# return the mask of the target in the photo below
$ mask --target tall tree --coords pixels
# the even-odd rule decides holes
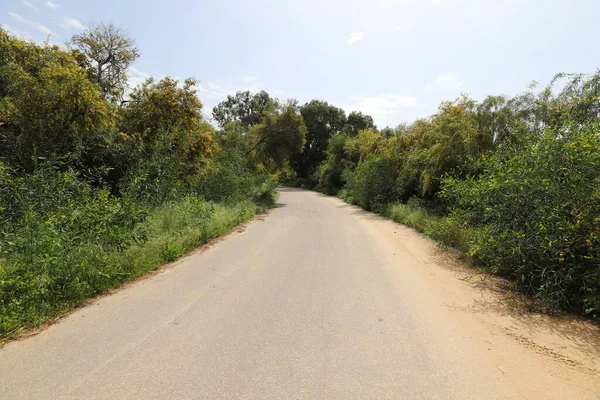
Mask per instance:
[[[268,167],[270,163],[273,167],[280,168],[295,155],[303,151],[306,137],[306,127],[301,115],[297,112],[293,106],[288,106],[280,113],[273,113],[264,117],[263,122],[252,127],[249,134],[250,139],[253,144],[248,153],[252,153],[255,158],[261,163]]]
[[[357,135],[360,131],[365,130],[375,130],[377,129],[371,116],[363,114],[364,113],[354,111],[349,114],[347,119],[347,123],[344,129],[345,133],[347,133],[351,136]]]
[[[112,24],[89,24],[84,32],[73,36],[70,41],[70,46],[78,53],[80,62],[88,71],[90,80],[99,85],[103,97],[112,102],[119,102],[123,97],[127,85],[128,69],[139,56],[139,52],[133,39],[122,29]]]
[[[253,94],[249,91],[238,91],[235,96],[229,95],[226,100],[218,104],[213,110],[213,117],[222,128],[229,123],[238,120],[243,128],[248,129],[254,125],[260,124],[265,116],[269,113],[274,111],[278,106],[278,101],[274,99],[265,91]]]
[[[40,46],[8,36],[6,32],[0,28],[0,156],[29,171],[35,169],[38,159],[58,157],[80,152],[83,138],[93,132],[108,128],[111,124],[114,109],[101,98],[94,86],[86,77],[86,72],[78,66],[72,55],[56,46]]]
[[[341,131],[346,123],[346,116],[344,110],[331,105],[324,101],[313,100],[300,107],[300,111],[307,128],[307,134],[303,152],[295,156],[293,162],[293,166],[298,177],[303,178],[312,178],[319,164],[325,160],[327,148],[331,137]]]
[[[179,81],[166,76],[161,81],[156,82],[151,78],[135,89],[131,95],[131,101],[122,109],[121,114],[120,128],[125,132],[132,135],[140,135],[146,147],[151,148],[160,137],[161,132],[171,131],[169,147],[173,150],[183,151],[188,156],[193,152],[195,157],[204,158],[212,151],[212,131],[204,120],[201,112],[202,104],[198,98],[195,89],[196,81],[193,77],[186,79],[180,88]]]

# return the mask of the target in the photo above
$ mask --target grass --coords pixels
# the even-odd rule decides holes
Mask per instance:
[[[257,208],[255,204],[249,201],[230,205],[201,202],[191,197],[182,201],[168,203],[155,210],[144,223],[144,228],[149,231],[149,239],[142,244],[132,246],[122,254],[124,267],[131,272],[130,278],[139,277],[147,272],[157,268],[165,263],[174,261],[195,248],[206,243],[212,239],[226,234],[239,224],[251,218],[256,214]]]
[[[469,244],[474,234],[474,229],[466,224],[450,216],[439,216],[432,213],[423,207],[409,203],[408,204],[394,203],[383,208],[382,214],[394,221],[413,228],[438,242],[444,246],[455,248],[466,255],[469,249]]]
[[[88,299],[159,268],[163,264],[174,261],[193,249],[229,232],[237,225],[252,218],[258,211],[267,208],[271,199],[259,204],[249,200],[228,204],[207,202],[197,197],[190,196],[180,200],[166,203],[151,210],[147,218],[136,227],[146,239],[130,245],[120,251],[113,248],[107,249],[95,240],[75,246],[66,247],[59,237],[53,238],[49,248],[56,249],[46,254],[36,254],[35,263],[25,262],[20,259],[4,260],[5,267],[0,266],[0,342],[14,338],[23,332],[42,325],[74,308],[85,304]]]

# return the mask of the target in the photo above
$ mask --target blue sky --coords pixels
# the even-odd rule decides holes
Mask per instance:
[[[593,72],[600,67],[598,40],[600,33],[600,0],[265,0],[261,1],[121,0],[90,1],[86,0],[4,0],[0,6],[0,23],[14,34],[41,41],[49,35],[52,43],[62,43],[90,22],[112,22],[126,29],[135,40],[142,54],[133,71],[133,82],[138,82],[146,76],[196,77],[200,82],[200,97],[209,116],[213,106],[238,90],[266,90],[279,99],[295,98],[303,102],[313,99],[322,99],[350,111],[361,110],[372,115],[378,126],[395,125],[434,113],[441,101],[452,99],[464,91],[478,100],[489,94],[516,94],[525,90],[532,81],[547,83],[556,72]]]

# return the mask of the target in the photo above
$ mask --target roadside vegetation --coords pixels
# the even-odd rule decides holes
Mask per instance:
[[[326,150],[321,153],[318,163],[306,169],[310,173],[300,176],[302,184],[340,197],[365,209],[379,212],[399,222],[415,228],[443,244],[457,248],[471,261],[494,273],[513,279],[516,289],[533,297],[546,310],[568,310],[596,319],[600,316],[600,72],[590,76],[560,74],[547,86],[514,97],[490,96],[479,102],[464,96],[440,105],[438,113],[410,124],[379,130],[369,128],[355,133],[340,131],[332,135]]]
[[[528,91],[513,97],[494,95],[477,101],[463,94],[455,100],[443,102],[436,113],[426,118],[392,128],[377,129],[372,118],[359,112],[346,113],[341,109],[321,100],[312,100],[298,108],[306,128],[304,150],[293,155],[277,169],[279,180],[338,196],[365,209],[379,212],[399,222],[415,228],[444,245],[458,249],[469,261],[515,282],[515,289],[534,298],[541,309],[548,311],[567,310],[595,319],[600,316],[600,72],[591,75],[559,74],[546,86],[533,85]],[[214,118],[222,124],[232,121],[252,127],[254,113],[247,112],[268,103],[266,92],[254,96],[241,91],[214,109]]]
[[[180,257],[197,246],[226,233],[276,201],[276,170],[304,146],[305,126],[294,102],[281,103],[271,97],[250,126],[234,122],[217,129],[203,116],[193,77],[181,82],[168,77],[159,80],[149,79],[135,88],[128,87],[128,68],[139,55],[134,42],[124,31],[112,25],[97,24],[73,38],[67,48],[18,40],[0,29],[0,339],[15,337],[21,330],[38,326],[101,293]]]

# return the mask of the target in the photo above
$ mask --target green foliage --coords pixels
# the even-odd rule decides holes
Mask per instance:
[[[306,139],[303,152],[295,156],[292,163],[298,177],[302,179],[309,179],[314,184],[316,184],[315,173],[319,164],[325,160],[328,146],[332,136],[340,133],[346,123],[346,117],[345,112],[341,109],[333,106],[323,101],[313,100],[300,107],[300,112],[307,128]]]
[[[281,168],[294,155],[303,151],[306,135],[306,127],[301,116],[293,106],[288,106],[281,113],[268,115],[264,117],[262,123],[252,127],[249,134],[250,140],[254,143],[249,152],[253,152],[255,159],[268,169]]]
[[[379,133],[370,130],[358,132],[352,136],[334,136],[330,141],[325,161],[318,167],[319,189],[339,196],[362,207],[380,211],[397,221],[415,228],[444,245],[456,248],[491,271],[512,278],[517,289],[535,296],[547,309],[569,309],[597,319],[600,315],[600,251],[598,242],[600,221],[600,135],[600,71],[590,76],[558,74],[543,90],[529,92],[513,97],[489,96],[480,103],[463,96],[452,102],[443,102],[436,114],[397,129],[385,129]]]
[[[384,209],[383,214],[395,221],[413,228],[433,239],[437,241],[443,246],[452,247],[464,252],[469,250],[470,243],[475,233],[474,229],[466,224],[455,216],[440,216],[435,214],[430,210],[419,200],[413,197],[406,204],[396,203],[389,205]]]
[[[117,102],[124,91],[127,65],[138,55],[132,43],[117,27],[96,25],[72,40],[79,50],[67,52],[55,46],[39,45],[12,38],[0,28],[0,198],[0,340],[14,336],[21,329],[36,326],[82,303],[88,298],[176,259],[199,245],[227,232],[274,202],[276,183],[255,160],[260,154],[266,164],[285,164],[293,152],[301,150],[304,138],[303,123],[296,109],[275,111],[272,116],[273,128],[258,147],[250,153],[253,137],[233,126],[218,133],[203,117],[193,78],[180,83],[175,79],[149,80],[133,90],[127,102]]]
[[[248,91],[238,91],[235,96],[229,95],[226,100],[218,104],[213,110],[213,117],[222,128],[232,122],[239,122],[242,127],[246,130],[253,126],[261,123],[264,117],[275,112],[279,105],[277,100],[270,97],[268,93],[264,91],[254,94]]]
[[[399,173],[399,185],[404,199],[414,195],[427,199],[433,199],[439,190],[441,178],[448,172],[455,171],[465,166],[469,159],[486,151],[490,147],[490,142],[482,138],[476,126],[476,119],[473,111],[474,101],[463,97],[454,102],[446,102],[441,105],[438,113],[428,119],[417,121],[409,130],[408,136],[409,143],[406,157]]]
[[[358,111],[354,111],[349,114],[344,127],[343,131],[350,136],[355,136],[361,131],[367,130],[371,130],[375,131],[376,127],[374,124],[373,118]]]
[[[134,205],[126,206],[122,200],[111,196],[104,190],[91,189],[71,173],[62,173],[44,167],[40,173],[26,178],[13,178],[5,169],[2,175],[1,196],[3,229],[0,239],[0,338],[10,337],[18,328],[38,325],[72,307],[80,304],[88,298],[176,259],[197,246],[226,233],[236,225],[252,217],[256,210],[256,205],[248,200],[229,205],[207,202],[194,195],[162,204],[149,212]],[[15,200],[27,194],[28,202],[15,208]],[[47,198],[47,193],[56,193],[52,198]]]
[[[346,159],[345,150],[346,143],[348,140],[348,136],[344,134],[340,134],[332,137],[329,143],[327,153],[327,159],[318,167],[318,188],[329,194],[337,194],[344,184],[343,174],[345,169],[349,167],[350,162]]]
[[[519,288],[534,295],[551,307],[568,307],[587,314],[598,314],[600,306],[597,302],[600,291],[600,240],[600,142],[598,125],[583,126],[575,123],[568,123],[558,129],[548,129],[540,136],[531,136],[527,144],[506,146],[479,161],[484,172],[479,176],[462,179],[446,178],[443,195],[455,206],[454,216],[481,228],[477,233],[469,250],[471,256],[496,272],[509,276],[515,280]]]
[[[0,264],[3,268],[0,284],[0,335],[24,323],[35,324],[49,316],[107,287],[112,281],[120,279],[123,272],[115,267],[115,254],[136,242],[144,239],[145,233],[138,225],[146,215],[145,209],[114,197],[105,189],[93,189],[73,172],[61,172],[49,165],[42,165],[34,174],[18,177],[5,167],[0,173],[0,207],[3,230],[0,234]]]
[[[127,35],[122,29],[112,24],[101,24],[88,24],[85,31],[72,37],[69,44],[75,49],[75,56],[79,64],[87,70],[90,81],[98,85],[104,98],[114,103],[120,102],[123,98],[127,84],[127,69],[139,56],[139,52],[135,45],[134,40]]]
[[[379,156],[372,156],[358,165],[354,171],[346,170],[344,177],[346,182],[347,200],[360,206],[368,210],[378,210],[384,205],[397,198],[396,189],[396,176],[392,175],[395,169],[393,166],[394,161],[391,157]]]
[[[413,228],[421,232],[425,232],[429,227],[434,219],[430,213],[413,197],[407,204],[395,203],[391,204],[385,209],[384,214],[395,221]]]
[[[70,153],[80,153],[83,139],[91,132],[108,128],[112,123],[113,107],[104,101],[95,86],[87,78],[86,72],[79,67],[72,55],[62,50],[57,46],[40,46],[9,37],[0,29],[0,52],[3,56],[0,62],[0,155],[14,164],[29,171],[35,169],[39,159],[54,158]]]

